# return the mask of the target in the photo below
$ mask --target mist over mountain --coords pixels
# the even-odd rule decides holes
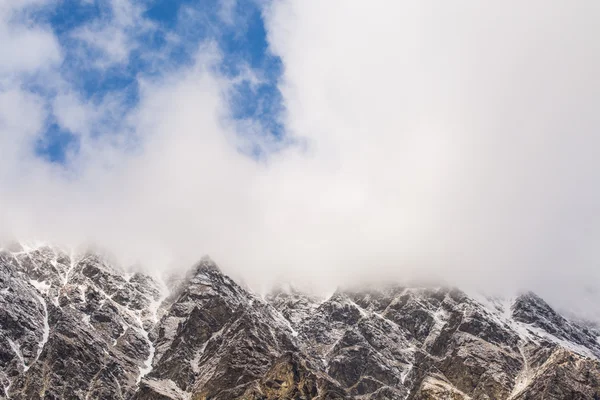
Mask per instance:
[[[439,282],[496,294],[532,290],[557,308],[591,320],[600,317],[598,253],[600,202],[599,133],[600,71],[600,7],[597,1],[492,1],[482,5],[436,1],[403,1],[396,4],[349,1],[280,0],[251,2],[224,0],[195,5],[180,2],[86,1],[4,1],[0,6],[0,231],[1,240],[39,240],[66,248],[94,247],[111,254],[123,266],[136,265],[155,276],[184,271],[207,253],[230,275],[260,294],[286,281],[322,294],[360,282]]]

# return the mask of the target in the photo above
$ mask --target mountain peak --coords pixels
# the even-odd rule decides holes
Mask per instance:
[[[141,274],[129,274],[113,266],[110,260],[87,256],[76,260],[58,251],[38,251],[0,254],[0,321],[6,321],[0,327],[0,382],[7,398],[58,398],[115,398],[138,400],[209,398],[216,400],[274,400],[283,398],[389,400],[452,398],[458,400],[495,398],[504,400],[590,398],[598,395],[600,345],[596,339],[600,333],[561,316],[537,295],[526,292],[516,299],[507,313],[507,302],[499,299],[478,300],[459,290],[394,285],[364,289],[338,290],[327,299],[313,297],[289,285],[263,299],[231,280],[208,256],[200,259],[165,300],[154,280]]]
[[[196,274],[209,271],[212,272],[222,273],[220,269],[216,263],[207,255],[205,255],[196,263],[192,269],[194,272],[194,274]]]

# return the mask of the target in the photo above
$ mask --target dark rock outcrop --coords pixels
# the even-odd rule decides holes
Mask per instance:
[[[225,276],[211,259],[204,259],[168,289],[152,277],[139,273],[128,273],[97,254],[71,254],[49,246],[27,249],[17,246],[0,254],[0,397],[15,399],[172,399],[189,400],[360,399],[364,400],[403,399],[421,400],[432,399],[600,399],[600,348],[597,330],[566,319],[531,292],[510,300],[471,296],[456,289],[393,286],[354,290],[339,290],[326,300],[291,289],[276,291],[262,299]]]

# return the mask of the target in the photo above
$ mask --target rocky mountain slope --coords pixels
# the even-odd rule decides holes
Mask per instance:
[[[97,254],[68,254],[54,247],[18,248],[0,251],[0,397],[15,399],[135,399],[223,400],[238,399],[422,399],[600,399],[600,332],[563,318],[535,294],[527,293],[510,300],[471,296],[457,289],[390,286],[355,290],[339,290],[327,299],[318,299],[293,290],[279,290],[262,299],[226,277],[210,259],[203,259],[183,278],[165,285],[147,275],[125,272]]]

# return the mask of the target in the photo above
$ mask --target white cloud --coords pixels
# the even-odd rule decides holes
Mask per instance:
[[[19,22],[20,18],[27,18],[23,14],[29,6],[43,4],[43,1],[9,1],[0,5],[0,42],[2,46],[0,53],[0,84],[6,85],[6,76],[24,73],[34,73],[42,69],[47,69],[57,65],[62,58],[59,44],[53,34],[47,27],[39,26],[29,26]]]
[[[59,125],[69,131],[87,135],[94,124],[93,123],[98,117],[98,111],[93,105],[87,104],[75,93],[70,92],[60,93],[53,99],[53,112]]]
[[[219,4],[218,14],[222,21],[228,24],[233,24],[235,20],[236,15],[235,14],[235,9],[237,5],[237,0],[221,0]]]
[[[54,77],[53,73],[62,60],[62,53],[59,44],[54,35],[48,27],[31,24],[29,12],[32,7],[44,6],[49,2],[42,0],[27,0],[25,1],[7,1],[0,3],[0,77],[0,148],[2,152],[0,159],[0,192],[5,192],[6,188],[13,186],[20,176],[29,176],[36,162],[32,152],[40,131],[44,126],[48,113],[45,107],[45,100],[38,94],[32,93],[24,88],[24,84],[33,76],[48,80]],[[0,200],[0,207],[5,202]]]
[[[24,154],[13,151],[16,150],[22,150],[30,146],[43,126],[46,115],[41,99],[37,96],[18,89],[11,89],[4,91],[0,91],[0,148],[9,151],[3,151],[3,158],[5,163],[9,165],[14,163],[15,159],[23,158]],[[8,159],[12,159],[10,164],[5,161]],[[3,168],[2,173],[8,172]],[[9,173],[15,173],[14,170]]]
[[[13,73],[17,71],[22,72],[34,72],[39,68],[58,64],[61,59],[59,48],[52,34],[43,29],[27,30],[12,27],[10,26],[0,26],[0,40],[3,44],[3,49],[0,55],[0,73],[5,74]]]
[[[377,262],[402,274],[413,268],[445,277],[537,286],[552,297],[563,284],[575,287],[584,281],[599,281],[597,246],[600,230],[597,220],[600,176],[595,150],[600,144],[600,121],[594,105],[600,100],[598,26],[600,7],[595,1],[568,3],[557,1],[495,1],[486,3],[429,1],[380,2],[326,1],[276,1],[268,12],[270,44],[286,66],[281,86],[288,109],[288,130],[312,140],[315,160],[323,165],[312,175],[303,172],[301,179],[311,185],[319,181],[335,182],[341,210],[350,201],[364,200],[336,222],[328,212],[318,213],[316,228],[305,227],[312,242],[321,237],[325,253],[341,268],[353,265],[352,257],[361,265]],[[316,191],[314,204],[308,207],[311,214],[323,204],[323,192]],[[308,189],[300,184],[290,198],[299,198]],[[297,222],[308,219],[301,212]],[[334,223],[330,232],[326,223]]]
[[[86,26],[74,34],[74,37],[86,43],[92,47],[101,51],[103,56],[97,60],[96,65],[101,68],[105,68],[113,64],[121,64],[127,62],[130,53],[134,44],[128,38],[122,27],[118,26],[104,26],[100,24],[97,26]]]
[[[99,52],[99,54],[94,54],[92,60],[95,66],[99,68],[107,68],[113,65],[123,64],[127,62],[131,53],[139,45],[138,36],[153,27],[152,23],[141,16],[144,10],[140,4],[128,0],[110,0],[107,9],[110,11],[107,16],[100,18],[82,26],[72,33],[72,37],[80,41],[91,48]],[[87,49],[82,51],[86,53]]]
[[[282,278],[321,286],[375,276],[397,278],[432,277],[458,283],[505,287],[530,286],[559,303],[581,304],[583,282],[599,282],[597,243],[600,234],[598,149],[600,121],[595,108],[600,99],[598,28],[599,8],[592,0],[568,4],[557,1],[494,1],[485,3],[428,1],[392,2],[281,0],[266,11],[271,50],[283,59],[284,73],[280,84],[286,107],[284,122],[291,144],[256,162],[239,151],[250,133],[255,134],[259,122],[238,123],[228,119],[227,94],[234,82],[217,75],[211,66],[220,55],[212,46],[202,47],[193,68],[173,70],[163,79],[141,82],[140,103],[116,132],[106,127],[96,139],[83,140],[81,151],[66,170],[15,157],[11,165],[16,174],[0,183],[2,229],[18,237],[38,236],[64,242],[92,241],[110,249],[126,260],[140,260],[153,267],[186,265],[208,252],[229,271],[257,286]],[[60,124],[82,133],[102,128],[102,117],[118,114],[118,100],[89,105],[65,89],[52,105]],[[22,106],[11,114],[17,125],[36,120],[23,111],[37,106]],[[126,7],[116,26],[136,25]],[[10,132],[35,132],[36,124]]]

